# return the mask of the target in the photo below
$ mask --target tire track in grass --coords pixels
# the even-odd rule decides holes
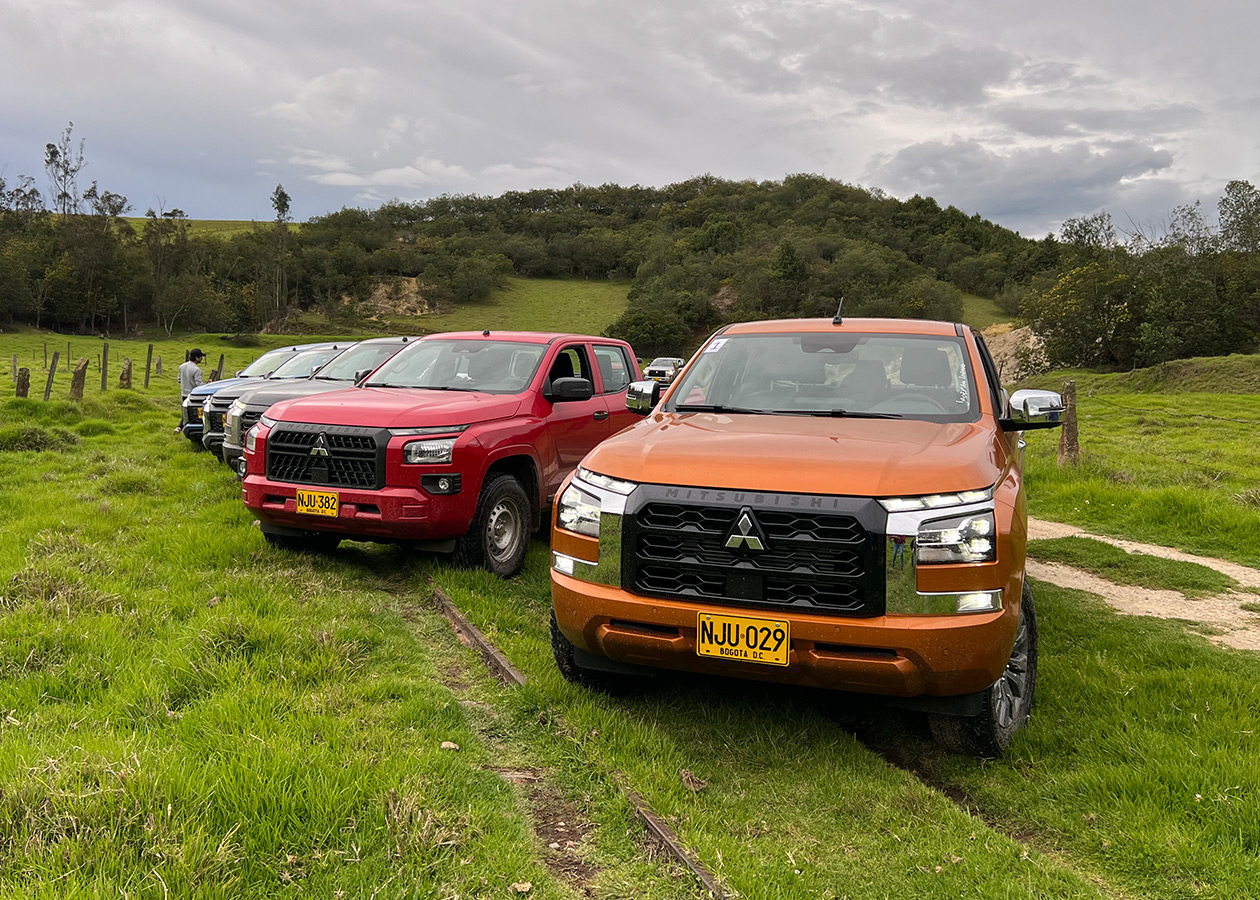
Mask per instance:
[[[1029,851],[1035,851],[1087,881],[1110,900],[1142,900],[1141,896],[1127,891],[1113,883],[1100,873],[1084,866],[1043,834],[1027,825],[1014,826],[976,800],[961,786],[951,782],[937,772],[937,763],[945,752],[935,747],[926,733],[920,734],[913,724],[920,716],[910,711],[884,708],[876,698],[859,694],[852,706],[838,714],[824,701],[820,701],[820,711],[886,761],[889,766],[912,776],[929,788],[944,796],[965,814],[980,821],[985,827],[1026,847],[1022,859],[1031,861]]]
[[[649,835],[694,876],[710,897],[720,899],[738,896],[726,890],[706,866],[686,850],[676,833],[639,795],[618,778],[613,778],[615,782],[646,828]],[[488,638],[470,622],[444,592],[430,583],[436,602],[461,642],[478,651],[490,672],[505,685],[520,687],[526,683],[526,678]],[[537,790],[531,793],[531,800],[537,809],[543,807],[577,810],[556,793]],[[558,837],[566,831],[566,822],[557,818],[551,826],[559,832],[551,836],[544,833],[547,816],[535,817],[536,831],[550,850],[560,849],[560,840],[547,841],[547,837]],[[543,781],[542,770],[533,769],[526,773],[515,770],[503,770],[499,773],[513,783],[531,783]],[[574,872],[576,866],[562,864],[548,856],[548,864],[563,876]],[[579,864],[575,870],[582,874],[581,887],[588,894],[592,874]],[[572,842],[565,840],[565,850],[572,846]]]

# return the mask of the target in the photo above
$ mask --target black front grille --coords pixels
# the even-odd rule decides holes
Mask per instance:
[[[624,530],[623,583],[648,596],[692,598],[731,604],[872,616],[884,613],[883,535],[885,514],[876,502],[861,498],[823,497],[644,486],[637,494],[635,508],[627,508]],[[730,546],[732,535],[744,534],[740,522],[747,512],[754,541],[736,541]]]
[[[282,423],[271,430],[267,439],[267,469],[269,479],[282,482],[365,489],[378,489],[383,486],[385,444],[388,438],[387,433],[378,434],[375,429],[353,428]]]

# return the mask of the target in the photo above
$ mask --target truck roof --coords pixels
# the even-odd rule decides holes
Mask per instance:
[[[953,323],[912,319],[872,318],[844,317],[842,324],[836,325],[830,318],[765,320],[733,324],[720,331],[721,335],[817,332],[823,333],[840,332],[860,333],[916,334],[940,336],[957,334],[958,326]]]
[[[559,339],[607,341],[623,343],[617,339],[570,333],[554,333],[523,331],[489,330],[488,334],[482,331],[450,332],[430,335],[425,337],[443,339],[471,339],[482,340],[491,339],[532,343],[547,344]]]

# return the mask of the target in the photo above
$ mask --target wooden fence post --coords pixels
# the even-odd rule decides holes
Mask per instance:
[[[23,366],[18,372],[16,383],[16,396],[20,398],[25,398],[29,396],[30,376],[30,370]]]
[[[44,353],[44,367],[46,371],[48,367],[48,350],[47,341],[45,341],[43,345]]]
[[[156,357],[155,370],[155,374],[160,377],[161,377],[163,373],[162,360],[160,355]]]
[[[103,351],[101,367],[101,389],[103,393],[107,390],[107,377],[109,358],[109,344],[107,340],[103,347]]]
[[[60,354],[59,351],[55,351],[50,366],[43,400],[47,401],[50,399],[53,382]]]
[[[1064,404],[1063,424],[1061,430],[1058,458],[1058,465],[1076,465],[1079,461],[1080,452],[1079,448],[1076,399],[1076,386],[1074,381],[1070,380],[1064,383],[1062,397]]]
[[[211,374],[210,382],[211,381],[221,380],[225,363],[225,354],[221,353],[219,362],[217,367]]]
[[[148,347],[145,372],[144,387],[147,391],[149,389],[150,379],[150,375],[153,359],[153,345],[151,342]]]
[[[84,357],[79,360],[73,371],[69,396],[71,400],[82,400],[83,396],[86,378],[86,374],[89,363],[88,358]]]
[[[132,389],[132,362],[130,358],[124,357],[122,368],[120,374],[119,387],[122,389]]]
[[[18,361],[17,354],[12,354],[12,360],[11,373],[15,383],[17,379]]]

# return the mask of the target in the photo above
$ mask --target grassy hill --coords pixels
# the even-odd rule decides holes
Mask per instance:
[[[1254,566],[1260,564],[1260,495],[1254,474],[1260,469],[1260,445],[1253,439],[1260,422],[1260,355],[1239,355],[1181,360],[1123,373],[1102,374],[1080,371],[1060,371],[1026,379],[1020,386],[1061,390],[1066,379],[1076,381],[1082,461],[1078,467],[1059,467],[1056,462],[1057,436],[1034,432],[1028,435],[1029,506],[1043,517],[1080,525],[1118,536],[1150,541],[1209,555],[1222,556]]]
[[[251,220],[222,220],[190,219],[188,223],[190,235],[201,236],[230,237],[238,233],[249,231],[256,223]],[[126,217],[125,220],[138,232],[142,233],[147,217]],[[291,223],[289,228],[294,229],[300,228],[299,224]]]

